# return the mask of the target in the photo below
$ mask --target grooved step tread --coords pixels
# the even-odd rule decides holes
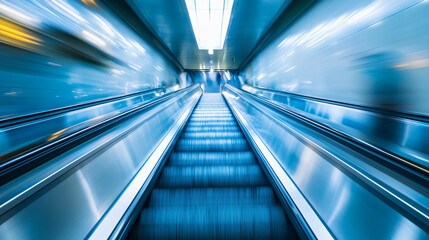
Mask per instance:
[[[186,188],[164,189],[157,188],[153,190],[147,203],[147,207],[151,208],[163,206],[176,206],[180,207],[185,206],[202,206],[215,205],[217,206],[224,205],[276,205],[277,204],[274,192],[271,187],[250,187],[246,188]]]
[[[140,217],[139,226],[139,230],[144,233],[145,239],[285,239],[289,231],[286,224],[286,219],[280,206],[265,205],[249,206],[234,206],[187,207],[178,208],[172,207],[148,208],[143,211]]]
[[[170,156],[170,160],[166,163],[171,166],[182,166],[205,165],[249,165],[257,163],[252,152],[248,151],[246,152],[175,152]]]
[[[176,151],[190,151],[188,152],[195,151],[245,151],[250,150],[246,140],[243,138],[226,138],[204,139],[188,139],[179,139],[176,146]]]
[[[255,164],[256,165],[234,166],[227,165],[225,166],[186,166],[182,167],[172,166],[165,166],[158,181],[156,186],[162,188],[194,187],[237,187],[260,186],[264,186],[269,185],[264,174],[259,166]]]
[[[207,131],[202,131],[198,132],[184,132],[181,136],[181,138],[227,138],[242,138],[244,137],[242,133],[238,131],[219,131],[215,132]]]
[[[187,132],[202,132],[200,131],[209,132],[228,131],[240,131],[240,129],[237,124],[234,126],[195,126],[191,127],[187,126],[184,130],[185,134]]]

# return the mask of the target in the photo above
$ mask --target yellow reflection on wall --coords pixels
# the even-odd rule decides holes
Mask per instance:
[[[41,45],[42,40],[32,35],[31,32],[22,27],[17,24],[5,19],[0,17],[0,41],[13,46],[29,49],[34,49],[35,46]]]
[[[83,3],[88,6],[90,7],[95,6],[97,6],[96,0],[81,0],[82,2]]]

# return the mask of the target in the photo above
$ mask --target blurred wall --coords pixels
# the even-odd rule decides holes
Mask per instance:
[[[97,1],[65,0],[46,0],[4,1],[0,0],[0,76],[0,118],[10,117],[42,111],[140,91],[165,86],[178,84],[178,71],[156,51],[115,15]]]
[[[284,33],[257,56],[241,73],[241,77],[250,85],[367,106],[372,106],[413,113],[429,115],[429,77],[429,1],[415,0],[319,0],[294,22]]]

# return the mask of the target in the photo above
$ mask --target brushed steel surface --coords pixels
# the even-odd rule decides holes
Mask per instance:
[[[199,98],[202,90],[198,87],[193,87],[171,99],[132,118],[86,143],[56,158],[11,182],[0,188],[1,198],[0,235],[5,239],[83,239],[93,230],[93,234],[100,230],[103,234],[109,234],[115,226],[115,221],[109,221],[106,227],[101,228],[94,228],[98,224],[105,226],[101,221],[121,197],[123,192],[137,173],[145,164],[169,130],[173,128],[184,113],[190,110]],[[113,217],[108,219],[118,219],[119,210]],[[127,194],[125,198],[134,198],[133,194]]]
[[[252,99],[244,92],[226,85],[222,93],[229,103],[242,119],[246,121],[248,127],[255,137],[248,136],[259,145],[264,146],[268,155],[272,154],[273,164],[280,165],[273,170],[278,172],[280,167],[306,200],[301,199],[295,203],[299,212],[299,204],[310,205],[335,238],[346,239],[388,239],[397,238],[424,239],[428,238],[429,200],[427,186],[416,187],[419,183],[411,183],[398,178],[388,170],[367,163],[364,156],[358,153],[350,151],[312,130],[271,109]],[[289,195],[294,195],[297,191],[292,191]],[[288,187],[284,186],[287,194]]]

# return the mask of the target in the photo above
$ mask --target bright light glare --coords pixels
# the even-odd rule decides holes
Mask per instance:
[[[19,11],[18,10],[6,5],[2,3],[0,3],[0,15],[4,15],[18,21],[26,24],[33,25],[40,23],[40,20],[36,19],[37,18],[32,17],[26,13]]]
[[[96,36],[96,35],[85,30],[82,33],[84,38],[93,43],[99,46],[104,47],[106,46],[106,42],[104,41],[100,38]]]
[[[224,41],[230,20],[232,8],[234,0],[186,0],[186,4],[192,25],[194,33],[199,49],[223,49]]]
[[[213,49],[209,49],[208,52],[209,55],[213,55],[214,52]]]

